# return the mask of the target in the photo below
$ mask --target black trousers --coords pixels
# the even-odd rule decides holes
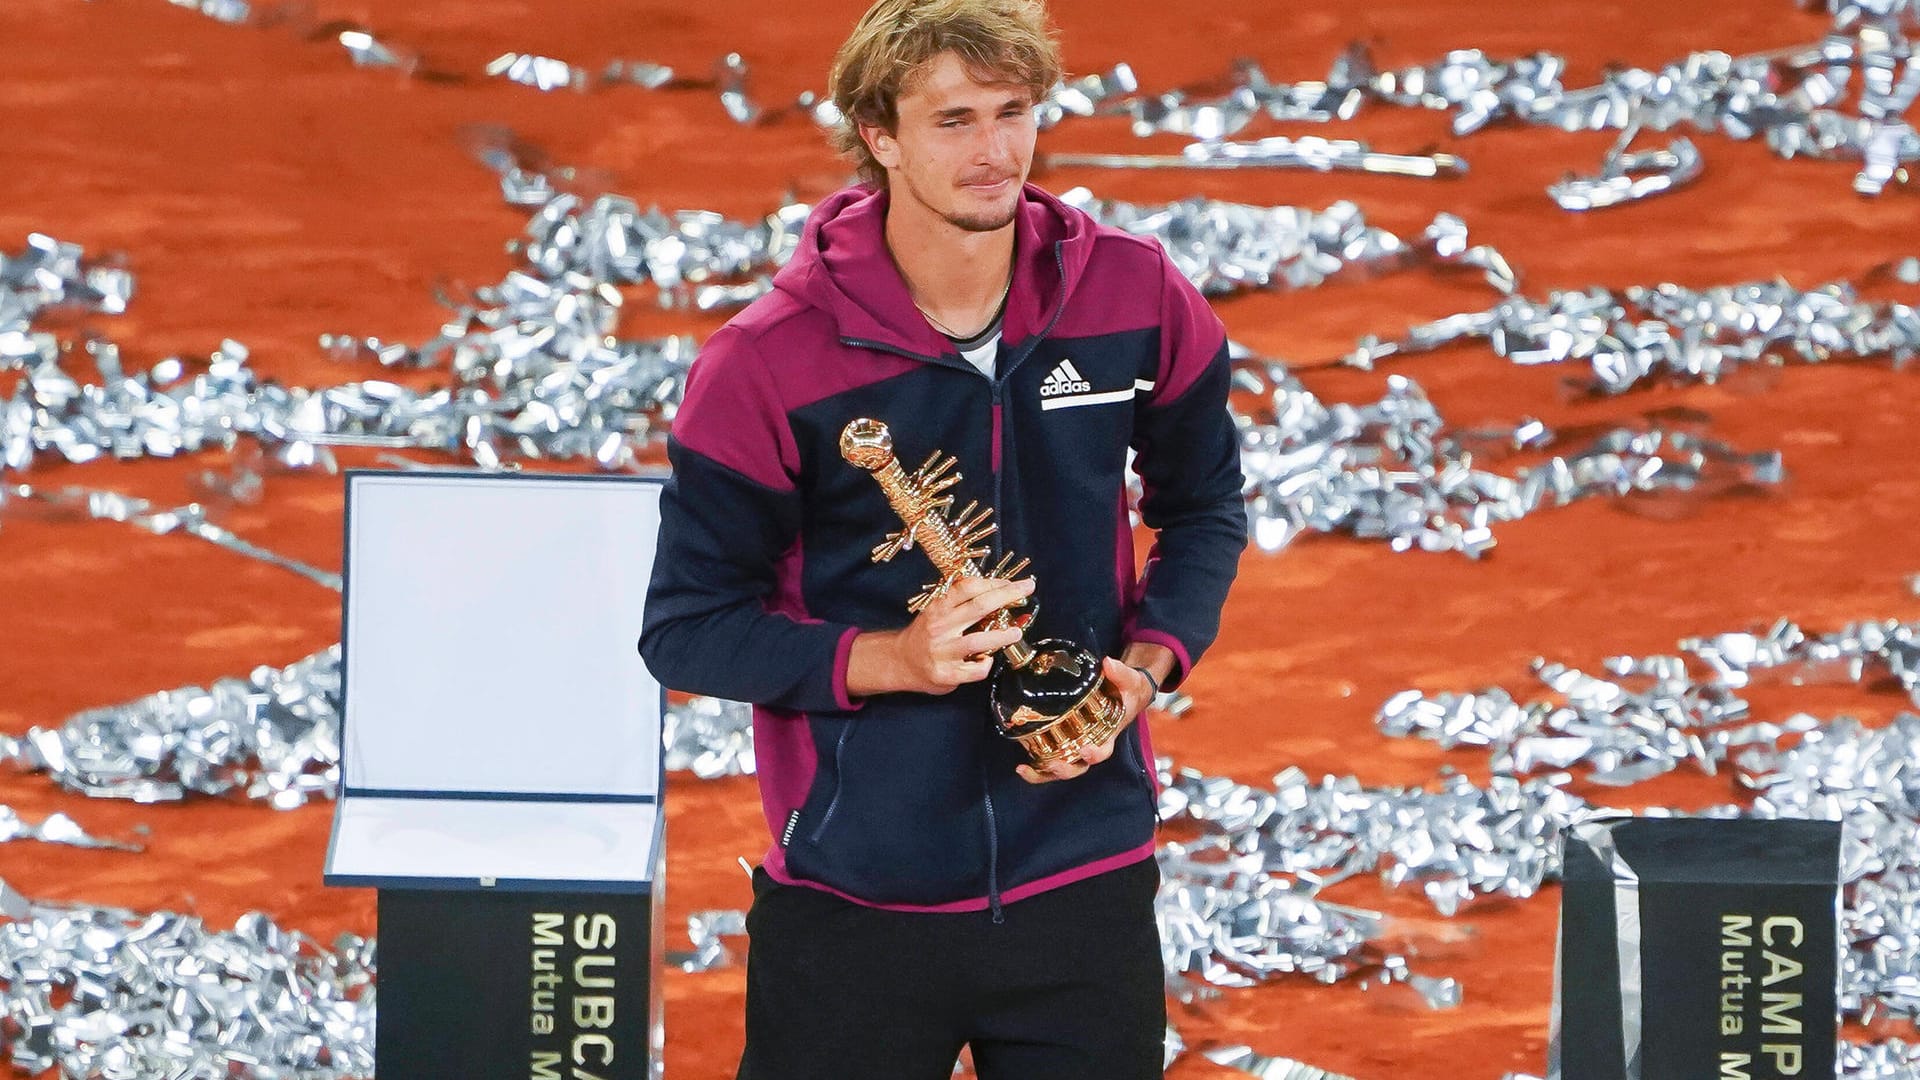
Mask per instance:
[[[962,1045],[970,1045],[979,1080],[1148,1080],[1162,1076],[1166,1016],[1162,965],[1153,907],[1159,872],[1153,858],[1005,906],[1000,925],[986,912],[928,914],[884,911],[853,904],[814,889],[780,885],[758,870],[748,924],[746,1043],[738,1080],[949,1080]]]

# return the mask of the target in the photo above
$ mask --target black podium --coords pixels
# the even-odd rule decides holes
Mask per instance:
[[[1549,1080],[1653,1080],[1737,1077],[1746,1080],[1832,1080],[1836,1064],[1840,824],[1832,821],[1618,817],[1577,824],[1563,837],[1564,869]]]
[[[446,1076],[470,1080],[650,1080],[661,1075],[663,1020],[658,974],[662,955],[663,840],[661,738],[664,692],[635,654],[657,530],[660,481],[654,478],[359,471],[348,473],[342,641],[342,787],[327,858],[327,883],[380,889],[376,1068],[383,1080]]]

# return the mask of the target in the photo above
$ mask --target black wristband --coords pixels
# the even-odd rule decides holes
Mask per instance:
[[[1153,690],[1154,697],[1159,696],[1162,692],[1159,682],[1148,669],[1143,666],[1137,665],[1130,665],[1147,679]]]

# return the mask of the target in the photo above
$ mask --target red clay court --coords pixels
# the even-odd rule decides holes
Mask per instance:
[[[1495,302],[1475,275],[1414,269],[1287,292],[1256,290],[1215,302],[1235,341],[1290,363],[1325,401],[1375,401],[1390,371],[1416,378],[1452,424],[1473,428],[1537,417],[1556,429],[1597,429],[1680,415],[1740,450],[1781,449],[1790,479],[1761,493],[1588,500],[1498,527],[1490,556],[1408,552],[1344,535],[1310,535],[1275,555],[1248,550],[1218,641],[1187,684],[1192,711],[1154,724],[1154,749],[1182,766],[1262,785],[1287,766],[1379,784],[1430,785],[1447,766],[1484,781],[1487,756],[1379,734],[1373,716],[1393,693],[1505,687],[1527,693],[1535,656],[1595,669],[1605,656],[1672,652],[1682,637],[1762,628],[1783,617],[1824,632],[1864,619],[1920,619],[1920,448],[1915,373],[1881,362],[1772,366],[1711,385],[1658,385],[1607,398],[1567,393],[1570,366],[1517,367],[1477,342],[1389,362],[1374,372],[1319,366],[1357,341]],[[816,200],[850,176],[809,122],[737,125],[711,90],[549,92],[477,77],[446,84],[352,65],[342,50],[284,27],[233,27],[163,0],[10,0],[0,14],[0,251],[17,252],[33,231],[124,257],[139,286],[125,316],[47,321],[65,337],[88,325],[119,343],[130,368],[243,342],[261,374],[297,387],[382,377],[424,388],[447,377],[329,359],[317,338],[333,332],[419,342],[441,324],[435,281],[496,282],[515,262],[502,248],[527,222],[462,143],[466,124],[497,124],[583,174],[582,187],[751,220],[791,199]],[[1568,171],[1592,172],[1616,135],[1506,125],[1454,139],[1445,113],[1380,107],[1337,125],[1258,123],[1245,133],[1361,138],[1386,151],[1435,146],[1470,161],[1462,180],[1272,171],[1035,170],[1042,186],[1149,204],[1192,196],[1319,209],[1344,198],[1402,237],[1450,211],[1521,270],[1523,292],[1669,282],[1695,287],[1779,277],[1805,288],[1918,253],[1914,193],[1897,185],[1874,199],[1853,193],[1854,163],[1780,159],[1760,143],[1698,133],[1706,174],[1677,193],[1582,216],[1556,208],[1544,189]],[[0,518],[0,734],[54,726],[78,711],[296,660],[339,639],[338,595],[272,567],[183,538],[17,511]],[[1349,42],[1369,41],[1382,67],[1431,62],[1451,48],[1566,55],[1568,86],[1592,83],[1610,62],[1654,68],[1699,49],[1746,53],[1819,40],[1830,18],[1783,3],[1259,2],[1193,5],[1057,0],[1068,70],[1091,74],[1128,61],[1148,89],[1217,83],[1236,56],[1254,57],[1274,80],[1319,79]],[[1288,978],[1172,1014],[1187,1044],[1238,1043],[1362,1080],[1456,1080],[1544,1070],[1558,894],[1479,902],[1449,920],[1413,889],[1392,892],[1364,874],[1326,896],[1389,913],[1426,974],[1460,979],[1464,1003],[1430,1011],[1414,995]],[[253,909],[320,939],[374,931],[374,893],[320,885],[332,805],[320,799],[290,813],[217,798],[148,806],[84,798],[0,768],[0,800],[31,821],[62,810],[101,836],[151,829],[142,855],[16,841],[0,854],[0,877],[31,898],[196,912],[218,927]],[[776,105],[823,85],[829,56],[865,4],[662,0],[309,0],[309,27],[340,19],[421,51],[440,69],[474,74],[508,50],[564,57],[592,67],[626,57],[702,74],[730,50],[750,64],[752,97]],[[683,948],[687,912],[748,905],[740,858],[757,859],[768,841],[753,781],[673,775],[667,789],[669,948]],[[268,475],[260,502],[221,508],[215,520],[247,540],[324,568],[340,566],[342,481],[315,470]],[[679,1080],[731,1078],[742,1037],[743,968],[667,974],[667,1074]],[[220,453],[74,465],[47,454],[8,482],[112,488],[171,507],[186,502]],[[1912,705],[1898,687],[1838,685],[1756,688],[1755,718],[1855,715],[1877,725]],[[1574,783],[1574,792],[1610,806],[1697,808],[1742,798],[1731,779],[1685,769],[1626,789]],[[1134,138],[1121,118],[1078,120],[1041,135],[1040,152],[1179,152],[1180,137]],[[620,335],[711,334],[724,314],[659,310],[650,289],[630,291]],[[1189,1055],[1170,1077],[1244,1076]],[[1880,282],[1867,295],[1913,303],[1913,286]],[[1868,1035],[1915,1038],[1911,1021],[1885,1021]],[[374,451],[340,450],[342,465],[373,465]],[[0,367],[0,400],[21,377]],[[512,616],[487,630],[510,644]]]

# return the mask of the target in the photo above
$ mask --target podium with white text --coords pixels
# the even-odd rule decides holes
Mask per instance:
[[[661,481],[657,478],[354,470],[347,477],[342,653],[342,782],[326,864],[328,884],[379,888],[377,1074],[383,1078],[650,1080],[660,1075],[663,1032],[658,973],[662,954],[662,689],[635,652],[654,552]]]
[[[1683,1080],[1742,1077],[1746,1080],[1833,1080],[1839,1024],[1838,993],[1842,826],[1834,821],[1608,815],[1576,823],[1563,836],[1562,898],[1548,1080]]]

